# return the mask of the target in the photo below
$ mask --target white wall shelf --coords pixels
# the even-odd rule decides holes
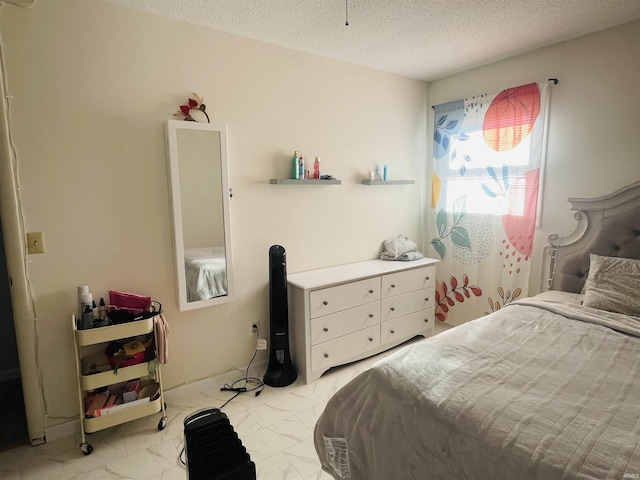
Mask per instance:
[[[414,180],[373,180],[365,179],[360,182],[364,185],[404,185],[415,184]]]
[[[271,184],[286,185],[340,185],[342,180],[335,179],[331,180],[313,179],[271,179],[270,182]]]

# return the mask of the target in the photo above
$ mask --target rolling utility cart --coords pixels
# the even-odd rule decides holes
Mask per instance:
[[[153,317],[115,325],[79,330],[75,315],[72,315],[72,323],[77,371],[82,442],[80,446],[83,453],[88,456],[93,450],[93,446],[86,441],[86,433],[92,433],[160,412],[162,416],[158,424],[158,430],[163,430],[166,426],[167,421],[161,375],[161,367],[157,357],[157,334]],[[152,334],[154,358],[133,364],[132,356],[126,356],[129,360],[113,366],[104,352],[111,342],[135,338]],[[129,384],[136,385],[135,396],[128,390],[127,402],[101,406],[89,411],[87,396],[99,392],[111,401],[124,393],[113,390]],[[87,364],[90,364],[92,355],[96,358],[103,357],[103,364],[97,367],[94,362],[88,372]]]

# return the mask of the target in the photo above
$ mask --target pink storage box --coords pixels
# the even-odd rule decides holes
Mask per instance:
[[[109,306],[110,310],[121,310],[129,312],[129,313],[138,314],[148,310],[151,305],[152,300],[151,297],[117,291],[109,291]]]

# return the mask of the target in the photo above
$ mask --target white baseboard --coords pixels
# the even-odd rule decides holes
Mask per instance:
[[[21,377],[20,369],[18,368],[13,368],[15,369],[1,370],[0,371],[0,382],[2,382],[17,379]]]
[[[230,383],[246,376],[246,366],[245,368],[233,370],[229,372],[197,381],[178,386],[170,390],[165,391],[165,401],[170,402],[197,393],[214,388],[218,388],[222,386],[226,383]],[[266,371],[267,362],[262,362],[264,363],[252,365],[249,372],[249,376],[258,376],[260,372]]]
[[[227,383],[231,383],[246,374],[246,367],[242,370],[237,369],[226,373],[178,386],[164,392],[164,397],[167,404],[193,394],[214,388],[218,388]],[[75,419],[70,421],[50,427],[45,429],[45,437],[47,443],[70,435],[80,434],[80,419]],[[266,371],[267,361],[262,363],[253,365],[248,373],[252,376],[259,376],[260,372]]]

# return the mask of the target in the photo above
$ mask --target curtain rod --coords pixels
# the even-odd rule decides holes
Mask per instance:
[[[546,81],[551,82],[553,82],[554,85],[557,85],[559,82],[560,81],[556,78],[550,78]],[[430,107],[433,109],[435,109],[435,105],[434,105]]]

